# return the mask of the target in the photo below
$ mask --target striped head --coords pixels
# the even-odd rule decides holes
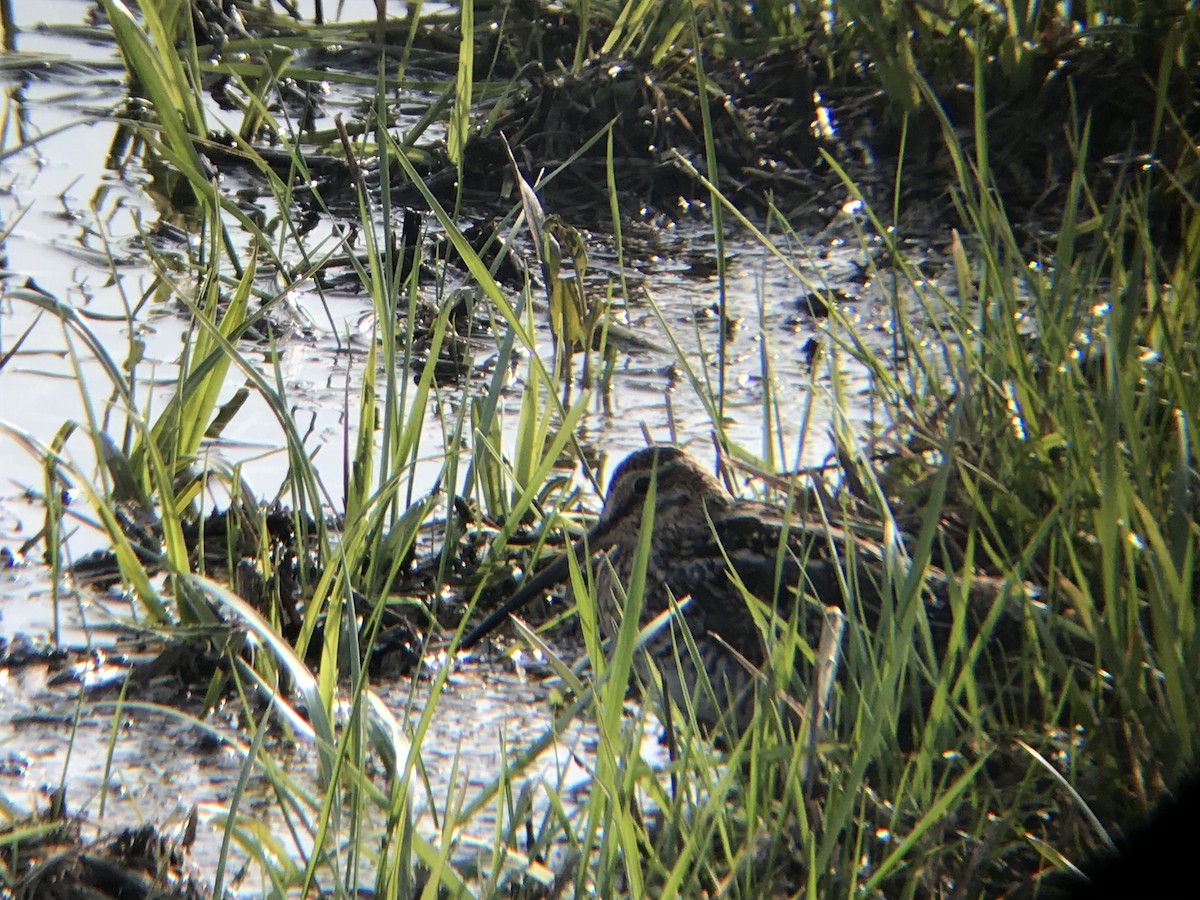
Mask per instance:
[[[708,516],[717,517],[735,502],[715,477],[679,448],[667,445],[657,445],[633,452],[614,471],[601,515],[592,534],[591,547],[615,546],[633,549],[640,533],[645,502],[653,480],[655,486],[654,517],[654,532],[667,540],[686,542],[704,538],[710,533]]]

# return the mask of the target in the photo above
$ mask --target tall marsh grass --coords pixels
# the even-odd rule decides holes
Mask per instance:
[[[251,359],[243,342],[249,326],[283,296],[261,291],[256,249],[273,246],[277,261],[293,252],[233,212],[196,155],[207,125],[195,92],[198,64],[187,23],[151,11],[139,22],[116,0],[104,0],[126,63],[150,91],[158,122],[128,122],[147,148],[184,175],[208,240],[182,276],[159,266],[160,287],[184,306],[194,326],[170,398],[149,412],[136,378],[66,305],[26,296],[60,321],[76,353],[101,362],[107,395],[84,394],[87,417],[49,440],[8,432],[46,463],[49,559],[59,559],[60,517],[54,486],[65,472],[84,490],[145,622],[222,650],[226,664],[209,691],[245,697],[246,771],[268,779],[293,836],[263,835],[234,798],[220,828],[263,872],[273,894],[346,896],[369,884],[379,896],[572,895],[992,895],[1032,884],[1043,871],[1080,862],[1130,804],[1146,808],[1197,759],[1200,654],[1194,597],[1197,547],[1200,212],[1183,176],[1125,161],[1113,192],[1100,199],[1088,185],[1088,127],[1069,135],[1078,161],[1055,233],[1032,248],[1008,219],[989,170],[982,86],[969,150],[918,70],[905,35],[964,54],[979,78],[988,65],[1019,72],[1046,23],[978,4],[795,4],[713,9],[717,18],[755,18],[759,34],[794,35],[824,12],[832,47],[871,53],[898,112],[931,109],[956,176],[951,292],[907,257],[895,225],[869,211],[860,238],[888,242],[897,359],[874,353],[835,310],[823,382],[838,406],[842,390],[838,359],[853,356],[871,372],[892,424],[886,460],[870,459],[846,416],[833,422],[845,476],[886,527],[914,538],[893,560],[882,594],[895,602],[876,631],[847,616],[841,671],[823,720],[798,741],[788,709],[806,702],[814,673],[781,665],[750,728],[706,735],[686,710],[661,710],[670,725],[666,765],[647,764],[642,745],[659,724],[628,714],[625,702],[642,624],[630,614],[612,648],[599,647],[587,569],[571,573],[593,674],[581,674],[527,628],[524,640],[547,653],[574,700],[538,742],[509,750],[493,783],[460,799],[430,798],[442,813],[436,838],[416,833],[410,799],[420,794],[422,744],[450,668],[436,669],[426,707],[403,722],[379,700],[364,662],[406,559],[431,516],[453,520],[452,497],[473,497],[500,524],[482,569],[497,568],[516,529],[574,498],[554,464],[578,450],[573,433],[592,396],[561,403],[559,377],[537,356],[528,283],[514,304],[386,128],[389,75],[382,64],[363,136],[347,146],[388,183],[399,174],[421,195],[496,323],[492,382],[476,394],[465,384],[441,422],[443,463],[433,492],[417,486],[416,463],[426,459],[440,345],[450,336],[451,295],[439,295],[425,356],[411,385],[405,376],[419,356],[411,327],[419,294],[390,241],[391,199],[354,184],[363,248],[323,248],[349,257],[376,314],[355,403],[347,411],[343,484],[322,484],[294,422],[282,374]],[[264,425],[286,451],[300,544],[315,555],[296,644],[280,637],[281,607],[256,608],[213,578],[195,574],[183,523],[195,518],[210,480],[241,496],[235,472],[205,470],[201,450],[245,404],[248,393],[272,416]],[[961,603],[977,569],[1040,589],[1016,626],[994,617],[975,635],[958,628],[935,654],[919,591],[928,564],[958,571]],[[581,20],[609,22],[605,48],[662,58],[685,37],[716,42],[688,3],[606,5],[577,3]],[[579,714],[596,723],[590,790],[582,799],[544,782],[550,809],[536,819],[525,783],[531,761]],[[281,721],[308,734],[319,757],[317,792],[296,784],[268,757],[264,733]],[[487,859],[477,871],[464,864],[467,827],[492,802],[500,809]],[[716,440],[725,444],[722,395],[676,344],[677,363],[710,411]],[[451,111],[450,154],[458,164],[470,126],[471,68],[463,64]],[[135,547],[115,509],[122,502],[154,513],[162,552]],[[706,172],[713,202],[790,265],[795,259],[723,195],[713,166]],[[1154,213],[1165,189],[1177,203],[1179,246],[1161,246]],[[776,390],[762,405],[764,445],[784,455],[776,424],[789,414]],[[521,371],[515,439],[498,425],[511,371]],[[1024,638],[1018,653],[993,653],[993,629],[1017,627]],[[452,650],[455,638],[429,609],[424,623],[430,642]],[[637,608],[646,575],[644,554],[628,587],[627,609]],[[795,621],[773,623],[772,643],[798,647]],[[80,438],[100,462],[94,476],[67,451]],[[831,530],[852,514],[844,491],[825,512]],[[245,256],[231,249],[230,220],[246,234]],[[496,240],[512,243],[518,204]],[[464,30],[485,19],[480,6],[459,18]],[[306,171],[304,154],[286,142],[295,171]],[[233,877],[224,861],[214,880],[217,892]],[[255,563],[268,577],[275,560],[265,550]],[[274,179],[283,210],[293,187]],[[868,200],[847,175],[846,194]],[[697,652],[685,632],[678,652]]]

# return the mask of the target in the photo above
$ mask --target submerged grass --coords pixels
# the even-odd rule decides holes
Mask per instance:
[[[853,357],[870,371],[891,423],[886,458],[867,455],[868,439],[840,412],[833,423],[844,486],[821,511],[832,531],[866,505],[892,540],[882,595],[893,601],[874,630],[847,609],[836,684],[798,740],[792,710],[808,705],[818,675],[812,659],[796,667],[797,617],[757,617],[776,663],[750,727],[706,735],[689,709],[660,708],[669,736],[664,764],[646,762],[647,722],[624,706],[639,648],[648,533],[644,530],[617,640],[600,648],[588,565],[571,570],[592,676],[551,660],[577,699],[535,743],[506,749],[496,780],[476,793],[427,798],[437,824],[433,837],[416,829],[412,805],[422,792],[422,746],[450,667],[433,674],[425,708],[402,724],[377,696],[366,661],[426,521],[469,496],[500,524],[480,571],[502,568],[507,541],[538,512],[567,505],[568,488],[551,476],[591,398],[561,403],[558,380],[536,353],[528,284],[515,305],[387,129],[387,82],[381,65],[375,105],[351,166],[364,256],[342,245],[374,307],[375,326],[348,421],[342,495],[320,482],[293,420],[282,373],[258,366],[241,347],[260,274],[255,253],[273,240],[241,215],[252,249],[236,259],[225,233],[230,203],[205,176],[194,152],[204,128],[200,110],[180,101],[153,126],[128,122],[145,146],[185,175],[209,239],[184,280],[160,265],[160,288],[185,306],[195,325],[172,393],[152,417],[135,367],[122,367],[70,307],[33,292],[19,296],[60,320],[75,354],[99,361],[112,389],[105,400],[84,394],[87,422],[69,424],[51,440],[8,432],[46,463],[47,558],[59,562],[63,510],[54,504],[62,479],[81,485],[143,619],[224,656],[208,694],[239,696],[248,736],[243,777],[224,822],[225,845],[215,891],[230,883],[233,845],[256,864],[275,897],[314,889],[347,898],[368,885],[380,896],[497,894],[699,895],[987,895],[1035,889],[1044,873],[1082,863],[1131,806],[1145,810],[1196,761],[1199,653],[1194,597],[1197,542],[1200,210],[1188,190],[1196,146],[1175,172],[1124,161],[1115,188],[1101,197],[1088,182],[1089,126],[1068,133],[1077,163],[1055,233],[1032,251],[1009,220],[989,166],[984,85],[996,65],[1016,80],[1044,22],[971,4],[856,4],[862,15],[828,25],[834,47],[871,52],[899,115],[930,109],[956,178],[952,290],[907,257],[895,220],[883,221],[847,174],[846,193],[863,205],[861,244],[886,244],[897,356],[876,354],[832,301],[823,373],[810,384],[844,412],[842,358]],[[235,475],[206,468],[202,448],[248,400],[263,404],[289,461],[289,497],[308,567],[298,634],[281,636],[290,615],[263,517],[252,517],[265,596],[258,607],[195,569],[186,533],[213,482],[250,507]],[[369,158],[387,185],[397,167],[425,201],[496,323],[492,380],[481,398],[466,384],[443,422],[444,462],[437,490],[419,494],[415,477],[456,295],[439,295],[424,351],[414,345],[418,280],[421,257],[408,269],[390,235],[391,195],[376,200],[357,173]],[[604,46],[664,59],[682,35],[720,42],[695,24],[690,3],[628,4],[618,10],[586,2],[579,18],[610,22]],[[193,45],[169,66],[151,52],[191,29],[153,15],[139,26],[116,0],[105,0],[128,65],[170,98],[197,77]],[[567,797],[563,782],[540,784],[550,801],[535,815],[529,766],[580,714],[594,721],[598,737],[587,797]],[[947,44],[970,65],[976,87],[973,134],[968,147],[918,65],[921,53]],[[1040,590],[1014,624],[1001,608],[975,633],[965,627],[970,576],[979,569]],[[956,572],[956,628],[935,652],[920,586],[930,564]],[[318,784],[300,785],[271,758],[265,733],[282,726],[313,742]],[[269,782],[289,834],[266,834],[238,804],[251,773]],[[674,343],[678,364],[709,410],[718,443],[745,459],[724,435],[723,393]],[[711,197],[805,278],[790,250],[729,201],[707,165]],[[719,13],[792,35],[803,5]],[[519,426],[508,444],[499,425],[500,394],[515,367],[522,367]],[[762,404],[764,456],[787,453],[777,424],[788,415],[777,388]],[[137,544],[117,509],[128,502],[153,515],[160,551]],[[1163,249],[1154,212],[1171,191],[1180,246]],[[451,154],[460,163],[469,110],[461,83],[452,109]],[[469,828],[492,805],[497,811],[487,853],[477,856]],[[100,463],[96,479],[66,451],[77,433]],[[1021,632],[1019,652],[994,652],[1000,628]],[[285,142],[293,171],[307,171],[304,155]],[[424,611],[426,633],[442,630],[433,605]],[[231,550],[221,568],[234,573],[245,559]],[[699,58],[689,77],[711,93]],[[685,629],[678,654],[698,652]],[[292,189],[274,180],[284,210]],[[609,165],[614,219],[618,173]],[[1159,121],[1179,120],[1165,104]]]

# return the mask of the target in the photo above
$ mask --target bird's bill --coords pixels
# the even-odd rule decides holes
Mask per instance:
[[[469,649],[497,628],[513,613],[535,597],[542,594],[555,585],[567,581],[570,574],[569,553],[574,553],[578,562],[582,562],[587,548],[593,551],[605,548],[604,530],[599,523],[583,539],[576,541],[571,550],[562,552],[551,563],[531,577],[501,606],[488,615],[483,622],[470,632],[459,645],[460,649]]]

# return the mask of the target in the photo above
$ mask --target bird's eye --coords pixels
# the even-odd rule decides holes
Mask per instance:
[[[651,479],[647,474],[634,479],[633,488],[635,495],[644,496],[648,491]]]

